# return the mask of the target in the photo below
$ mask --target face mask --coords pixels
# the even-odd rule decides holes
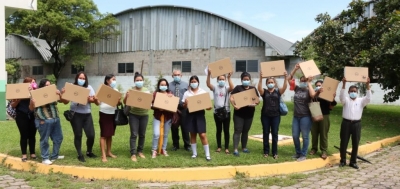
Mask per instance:
[[[246,87],[250,85],[250,81],[248,80],[244,80],[243,82],[242,80],[242,85]]]
[[[275,85],[271,83],[266,85],[268,86],[267,87],[270,89],[272,89]]]
[[[315,88],[315,91],[317,91],[322,87],[319,86]]]
[[[35,83],[31,83],[31,88],[33,89],[37,89],[37,84]]]
[[[305,82],[300,82],[299,87],[302,88],[306,88],[307,87],[307,83]]]
[[[78,80],[78,85],[83,86],[85,84],[85,80],[79,79]]]
[[[350,94],[350,98],[354,99],[357,98],[357,93],[355,92],[351,92]]]
[[[218,80],[218,84],[220,87],[224,87],[225,85],[225,81],[224,80],[220,80],[219,82]]]
[[[110,87],[115,88],[116,86],[116,81],[115,80],[111,82]]]
[[[135,86],[138,88],[142,88],[143,86],[143,81],[137,81],[136,83],[135,81]]]
[[[198,87],[198,83],[190,83],[191,88],[196,89]]]
[[[165,91],[169,88],[166,86],[159,86],[159,88],[161,91]]]
[[[180,82],[181,81],[181,77],[179,76],[174,76],[174,81],[176,82]]]

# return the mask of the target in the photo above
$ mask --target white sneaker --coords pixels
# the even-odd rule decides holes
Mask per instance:
[[[193,154],[192,157],[194,159],[198,156],[195,154]]]
[[[58,156],[58,158],[56,159],[49,160],[53,162],[55,162],[53,161],[64,159],[66,157],[64,156]]]
[[[152,158],[156,158],[157,155],[157,151],[156,150],[152,150]]]
[[[41,162],[46,165],[51,165],[53,162],[47,159]]]
[[[162,154],[167,157],[169,156],[166,150],[163,150]]]

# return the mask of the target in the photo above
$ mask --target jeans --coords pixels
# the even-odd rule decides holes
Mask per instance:
[[[247,148],[248,134],[252,124],[253,118],[243,118],[236,115],[235,114],[233,119],[234,123],[234,133],[233,137],[234,149],[238,149],[239,142],[239,138],[241,141],[242,149],[243,149]]]
[[[155,118],[153,120],[153,137],[152,150],[156,150],[158,149],[158,145],[160,136],[160,126],[161,122]],[[171,127],[171,124],[172,120],[170,119],[165,121],[164,122],[164,126],[163,141],[162,148],[165,152],[166,151],[168,139],[168,135]]]
[[[54,118],[56,119],[49,119],[43,120],[35,119],[35,123],[36,127],[37,128],[40,135],[40,144],[41,156],[43,160],[53,159],[57,159],[59,154],[60,147],[63,140],[63,136],[59,118]],[[50,157],[49,154],[49,144],[48,142],[49,136],[53,142],[53,151]]]
[[[145,139],[146,130],[148,122],[148,115],[143,116],[135,115],[130,113],[129,115],[130,135],[130,151],[131,155],[136,155],[137,152],[142,153],[143,151]],[[139,135],[139,139],[137,149],[136,146],[136,140]]]
[[[264,154],[269,154],[269,133],[271,133],[272,137],[272,153],[273,155],[277,155],[277,154],[278,134],[280,121],[281,121],[281,117],[279,116],[270,117],[268,116],[262,115],[261,118],[262,125],[263,131],[263,148]]]
[[[312,124],[311,117],[309,116],[305,116],[307,117],[293,117],[292,126],[292,133],[293,141],[295,146],[296,154],[298,154],[302,156],[306,156],[308,150],[309,144],[309,136]],[[302,150],[300,147],[300,141],[299,136],[300,138],[300,133],[302,134],[303,144]]]

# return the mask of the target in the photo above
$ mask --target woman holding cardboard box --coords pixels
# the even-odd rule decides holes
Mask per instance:
[[[200,110],[195,112],[187,113],[187,118],[185,119],[186,123],[185,125],[190,133],[191,146],[193,154],[192,153],[192,158],[196,158],[197,156],[197,152],[196,135],[198,134],[202,142],[206,157],[206,160],[209,161],[211,160],[209,148],[208,141],[206,134],[206,125],[205,112],[204,110]],[[206,91],[199,87],[199,78],[195,75],[190,77],[189,82],[189,90],[186,91],[183,96],[182,101],[185,104],[183,105],[185,109],[188,107],[188,99],[189,97],[205,93],[207,93]],[[211,110],[212,106],[206,109]]]
[[[152,154],[152,158],[156,158],[157,154],[161,154],[165,156],[169,156],[166,149],[168,140],[168,135],[171,128],[171,124],[173,115],[173,113],[161,109],[155,108],[153,105],[152,109],[154,110],[153,117],[154,115],[153,124],[153,133]],[[170,90],[169,89],[169,84],[167,80],[163,78],[158,81],[157,88],[157,89],[153,94],[153,103],[154,105],[154,101],[157,97],[157,95],[165,95],[170,97],[174,96]]]
[[[145,155],[143,153],[144,144],[145,140],[145,136],[148,122],[148,110],[146,109],[139,108],[135,107],[131,107],[129,111],[129,122],[131,135],[130,136],[130,147],[131,159],[133,162],[137,162],[137,160],[136,155],[137,155],[142,158],[145,158]],[[149,91],[147,88],[143,87],[144,81],[144,76],[136,72],[134,77],[135,87],[132,89],[139,91],[149,93]],[[126,105],[127,100],[129,96],[129,91],[125,94],[124,103]],[[139,139],[137,149],[136,146],[136,141],[138,137],[139,135]]]

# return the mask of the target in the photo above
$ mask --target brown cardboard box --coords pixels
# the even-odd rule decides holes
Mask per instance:
[[[331,102],[334,100],[334,94],[336,91],[340,81],[336,80],[326,76],[324,79],[322,86],[323,88],[323,92],[319,94],[319,97],[328,101]]]
[[[96,93],[96,96],[98,100],[111,106],[114,107],[118,104],[118,102],[120,99],[122,95],[121,93],[106,85],[102,84]]]
[[[255,89],[248,89],[250,90],[241,91],[243,92],[236,93],[232,95],[234,99],[235,105],[238,107],[236,108],[241,108],[249,105],[253,105],[259,102],[259,98]]]
[[[347,81],[352,82],[367,82],[368,74],[368,68],[366,67],[345,67],[344,74]]]
[[[211,71],[211,77],[213,78],[217,77],[221,75],[227,74],[233,72],[233,67],[231,63],[230,58],[226,58],[209,64],[208,67]]]
[[[316,76],[321,74],[319,69],[313,60],[310,60],[305,62],[299,63],[299,65],[305,77],[307,78],[311,76]]]
[[[179,102],[179,98],[174,96],[170,97],[169,97],[165,94],[157,92],[156,95],[153,105],[154,108],[156,108],[164,110],[171,112],[176,112]]]
[[[58,101],[60,99],[58,94],[57,96],[56,92],[57,90],[56,85],[53,84],[48,86],[34,90],[30,90],[32,91],[30,92],[32,97],[35,101],[35,108],[38,107],[51,103]]]
[[[211,99],[209,95],[209,93],[202,93],[204,94],[200,94],[192,96],[191,96],[187,98],[188,102],[188,109],[191,114],[191,112],[195,112],[197,111],[206,109],[212,107]]]
[[[20,83],[18,84],[7,84],[6,87],[6,98],[7,100],[18,99],[26,99],[30,98],[30,93],[29,91],[30,83]]]
[[[279,61],[261,62],[260,65],[262,73],[262,77],[264,78],[268,77],[283,76],[285,71],[286,71],[285,66],[284,60],[277,60]]]
[[[129,96],[126,102],[126,105],[139,108],[146,109],[151,109],[151,105],[153,100],[153,95],[149,93],[147,93],[135,90],[129,90]]]
[[[65,99],[69,101],[75,102],[80,104],[85,105],[88,103],[88,99],[90,91],[89,89],[70,83],[66,82],[64,87],[65,89],[65,91],[63,95],[62,96],[63,99]]]

